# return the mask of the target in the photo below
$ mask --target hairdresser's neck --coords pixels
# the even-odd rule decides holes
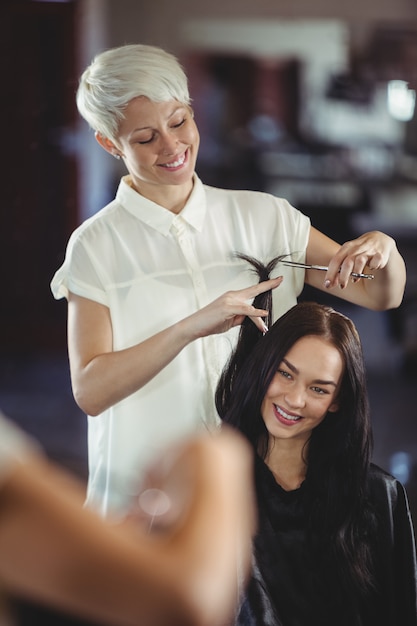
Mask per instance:
[[[131,182],[132,186],[139,194],[161,206],[173,213],[177,214],[183,209],[191,194],[193,187],[193,178],[183,185],[157,185],[145,183],[142,181],[138,181],[131,178]]]

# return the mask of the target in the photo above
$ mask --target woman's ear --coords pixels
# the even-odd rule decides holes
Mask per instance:
[[[120,158],[122,155],[118,149],[111,140],[104,136],[96,130],[95,137],[100,146],[109,153],[116,158]]]
[[[328,412],[337,412],[339,409],[339,402],[337,401],[330,405],[329,409],[328,407]]]

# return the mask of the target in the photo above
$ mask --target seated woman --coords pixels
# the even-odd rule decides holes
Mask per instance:
[[[360,339],[352,320],[329,307],[304,301],[290,309],[263,335],[248,321],[243,324],[237,348],[224,371],[216,392],[216,404],[221,418],[244,433],[256,451],[255,474],[259,521],[255,539],[252,577],[237,621],[238,625],[285,626],[415,626],[417,622],[416,599],[416,556],[413,529],[404,487],[393,477],[371,462],[372,437],[364,363]],[[267,308],[261,298],[254,305]],[[252,260],[260,274],[265,272]]]

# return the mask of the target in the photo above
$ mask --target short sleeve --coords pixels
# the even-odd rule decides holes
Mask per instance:
[[[63,264],[56,272],[51,282],[51,289],[55,299],[68,298],[69,291],[70,292],[108,306],[106,291],[100,271],[100,260],[96,257],[96,253],[88,238],[83,236],[83,234],[76,229],[71,237],[67,247],[65,259]]]

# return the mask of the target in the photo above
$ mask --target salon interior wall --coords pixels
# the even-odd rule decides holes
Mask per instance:
[[[209,2],[201,0],[178,0],[174,3],[167,0],[104,0],[100,3],[108,12],[110,45],[117,45],[125,41],[140,41],[163,46],[179,51],[182,46],[181,34],[184,23],[191,19],[249,20],[254,21],[261,18],[269,20],[292,19],[337,19],[365,25],[370,22],[381,22],[404,23],[417,22],[417,7],[414,0],[371,0],[365,3],[361,0],[352,0],[348,3],[336,3],[332,0],[260,0],[256,2],[252,0],[213,0]]]
[[[352,0],[348,3],[336,3],[331,0],[262,0],[258,2],[251,0],[212,0],[208,2],[201,0],[178,0],[174,3],[166,0],[80,0],[80,71],[94,54],[104,47],[139,42],[163,46],[181,57],[187,50],[200,49],[240,52],[256,55],[293,53],[296,46],[302,46],[305,54],[312,56],[311,75],[312,83],[329,61],[335,68],[344,66],[347,61],[347,51],[339,48],[326,36],[317,41],[322,23],[323,34],[335,38],[335,33],[343,39],[345,28],[349,29],[351,46],[360,45],[374,23],[417,26],[417,6],[414,0],[373,0],[365,3],[361,0]],[[120,164],[112,162],[93,145],[84,155],[83,168],[85,185],[81,180],[80,212],[83,219],[100,207],[101,198],[91,194],[91,183],[87,194],[86,184],[99,177],[100,184],[95,186],[99,194],[107,194],[106,181],[110,170],[116,178],[122,170]],[[302,23],[295,39],[285,35],[287,25],[294,21]],[[309,25],[316,29],[309,41]],[[87,134],[85,126],[81,125],[81,133]],[[326,23],[331,25],[326,32]]]

